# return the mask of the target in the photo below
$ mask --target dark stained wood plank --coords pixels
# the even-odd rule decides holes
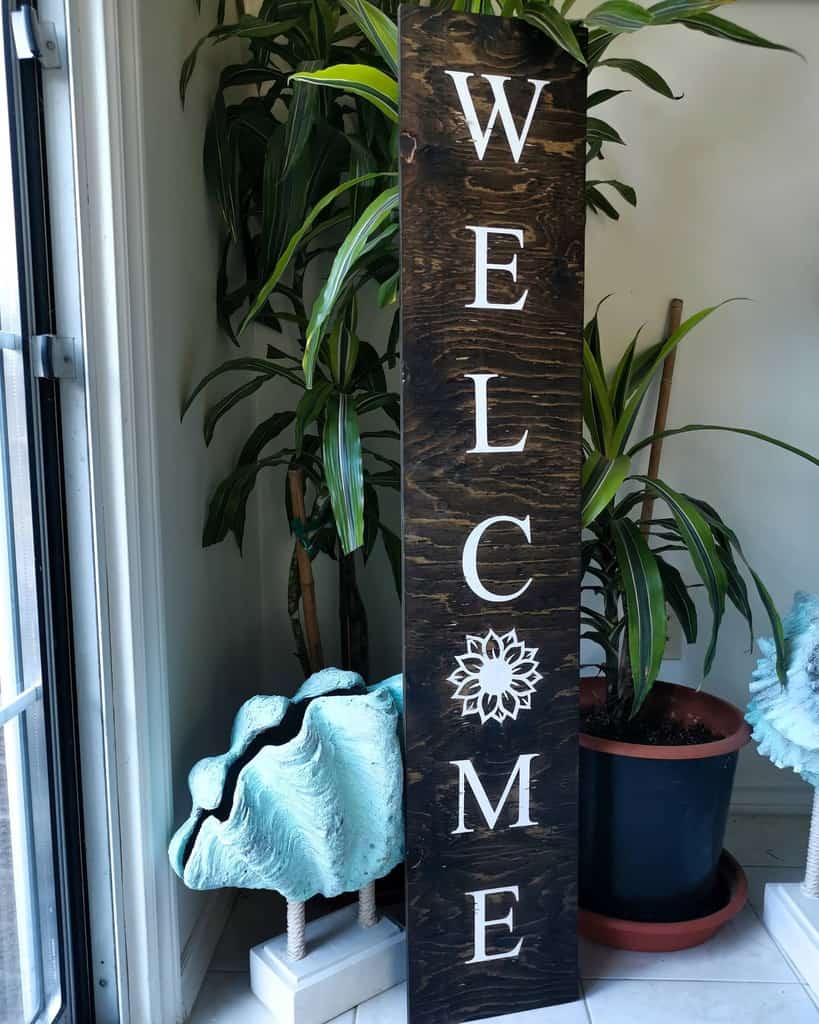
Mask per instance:
[[[581,362],[584,208],[585,77],[581,68],[541,34],[518,21],[403,7],[401,14],[401,149],[404,571],[409,987],[410,1024],[449,1024],[576,999],[576,811],[580,552]],[[466,652],[468,635],[485,638],[491,628],[500,637],[513,630],[533,655],[539,676],[529,707],[500,722],[469,712],[449,678]],[[484,74],[507,75],[506,92],[516,124],[522,126],[534,95],[530,79],[546,81],[519,162],[515,162],[499,122],[480,161],[448,70],[466,71],[480,125],[485,127],[494,101]],[[465,787],[465,832],[458,832],[460,762],[470,762],[494,809],[522,754],[531,758],[530,825],[517,828],[520,792],[515,785],[491,829],[468,783]],[[488,273],[488,300],[513,304],[529,288],[523,310],[468,309],[475,298],[475,236],[469,225],[523,230],[523,249],[512,236],[490,236],[489,262],[506,263],[517,255],[517,282],[501,270]],[[530,517],[531,544],[515,524],[499,523],[487,531],[478,552],[477,573],[489,591],[508,594],[532,578],[520,599],[501,603],[482,600],[466,582],[461,560],[472,529],[493,516]],[[475,963],[475,891],[518,886],[518,893],[485,897],[487,919],[501,918],[513,909],[513,931],[497,925],[485,929],[486,953],[495,956],[523,940],[518,956]],[[523,452],[468,453],[476,444],[476,386],[467,374],[497,373],[488,383],[488,434],[491,445],[514,444],[529,430]],[[490,639],[488,655],[501,653]]]

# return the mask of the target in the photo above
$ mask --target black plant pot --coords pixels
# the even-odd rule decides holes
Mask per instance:
[[[690,746],[655,746],[619,743],[580,733],[580,838],[579,901],[581,909],[599,917],[631,922],[692,922],[720,912],[731,899],[730,884],[721,868],[721,855],[738,752],[751,734],[739,710],[713,696],[672,684],[656,684],[645,712],[651,715],[688,722],[702,722],[723,740]],[[601,681],[583,681],[582,705],[600,703],[606,695]]]

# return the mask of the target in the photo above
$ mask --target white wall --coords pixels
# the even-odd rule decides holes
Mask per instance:
[[[261,594],[263,568],[255,530],[248,530],[244,560],[240,558],[232,541],[203,551],[200,541],[206,502],[216,484],[232,466],[240,445],[254,420],[251,408],[237,409],[221,423],[209,451],[202,441],[202,416],[207,403],[199,402],[180,426],[180,402],[205,372],[236,353],[218,330],[215,317],[215,286],[218,232],[202,171],[202,146],[206,117],[218,72],[230,53],[225,49],[205,47],[183,112],[178,97],[178,69],[197,38],[211,27],[213,11],[208,8],[200,19],[192,2],[169,3],[145,0],[140,5],[143,70],[143,124],[149,157],[146,184],[155,414],[160,445],[158,472],[164,567],[164,597],[176,822],[181,821],[191,809],[186,774],[196,759],[226,749],[231,719],[242,700],[260,689],[259,672],[266,622]],[[210,898],[178,886],[181,946],[183,950]],[[225,387],[214,386],[208,398],[211,402]]]
[[[727,7],[725,16],[805,52],[807,64],[792,56],[736,46],[676,27],[656,29],[616,43],[611,54],[638,57],[657,68],[685,98],[675,103],[654,95],[619,73],[596,74],[600,84],[635,90],[597,109],[619,129],[628,147],[608,147],[609,157],[593,171],[594,178],[621,178],[638,186],[639,204],[615,225],[592,216],[587,233],[587,306],[612,291],[602,322],[606,355],[613,360],[643,321],[648,321],[644,341],[657,340],[669,298],[680,294],[689,313],[729,296],[750,296],[754,301],[726,306],[687,339],[678,356],[668,425],[707,422],[752,427],[819,453],[819,342],[819,200],[816,188],[819,146],[814,128],[819,97],[819,5],[806,0],[750,1]],[[674,487],[711,501],[734,528],[783,613],[797,588],[819,591],[819,546],[815,535],[819,504],[819,469],[749,439],[720,434],[694,434],[666,440],[661,473]],[[715,665],[706,684],[708,690],[743,705],[756,656],[748,653],[747,629],[732,608],[726,615]],[[807,802],[808,787],[790,773],[780,773],[750,747],[742,754],[737,781],[736,802],[762,805]],[[704,641],[664,668],[666,679],[699,683]],[[769,634],[761,607],[755,602],[757,634]]]

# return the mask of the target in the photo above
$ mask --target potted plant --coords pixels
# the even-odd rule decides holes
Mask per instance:
[[[785,648],[781,621],[765,585],[745,559],[738,537],[708,502],[679,492],[662,479],[634,472],[634,459],[657,439],[694,431],[732,431],[779,447],[819,465],[816,457],[756,431],[710,424],[689,424],[634,441],[631,435],[646,394],[668,358],[695,327],[720,307],[706,308],[683,322],[669,337],[637,354],[634,338],[608,374],[601,357],[599,309],[585,330],[584,361],[583,569],[582,635],[599,646],[603,656],[597,678],[583,679],[581,701],[580,820],[580,887],[581,927],[590,937],[629,949],[678,949],[704,940],[744,903],[742,871],[722,847],[738,751],[750,738],[741,710],[714,696],[687,687],[657,682],[666,643],[668,607],[673,611],[689,644],[697,640],[698,617],[688,584],[672,558],[687,560],[708,597],[712,623],[702,676],[710,671],[727,599],[747,621],[753,642],[752,612],[744,573],[750,578],[771,620],[780,680],[786,681]]]
[[[221,539],[240,522],[257,471],[274,459],[302,462],[315,474],[314,527],[324,539],[324,547],[297,533],[297,542],[347,558],[374,536],[370,482],[398,486],[397,462],[378,472],[363,458],[359,417],[382,408],[397,422],[397,396],[387,391],[382,368],[397,357],[397,319],[382,352],[364,347],[357,335],[363,286],[376,283],[368,298],[385,307],[397,303],[397,36],[391,2],[378,7],[363,0],[324,5],[333,23],[329,32],[297,2],[265,3],[259,16],[213,29],[214,40],[237,36],[251,39],[251,65],[235,69],[235,82],[271,80],[253,100],[254,126],[269,133],[263,160],[258,140],[244,147],[246,99],[227,110],[218,96],[210,133],[214,180],[228,231],[226,248],[239,251],[243,278],[231,291],[225,286],[227,258],[220,274],[220,315],[233,340],[245,342],[251,322],[275,329],[288,321],[297,326],[297,354],[269,348],[266,360],[235,360],[210,375],[239,369],[303,380],[304,396],[291,415],[297,442],[273,456],[263,455],[266,432],[213,498],[221,526],[205,538]],[[587,329],[584,347],[584,564],[587,574],[583,612],[585,635],[603,649],[602,677],[583,684],[581,898],[589,931],[605,917],[659,929],[666,949],[692,941],[675,922],[663,933],[663,921],[700,917],[696,939],[737,906],[741,893],[719,891],[720,853],[737,749],[748,737],[739,712],[715,698],[656,682],[665,642],[666,601],[693,643],[698,618],[680,570],[665,556],[676,553],[689,557],[711,603],[713,626],[704,672],[710,668],[727,597],[750,622],[751,613],[738,539],[709,504],[684,496],[660,480],[633,473],[632,461],[652,440],[630,441],[637,414],[664,360],[713,308],[691,317],[665,341],[638,352],[635,337],[610,375],[602,361],[597,314]],[[613,67],[672,99],[674,93],[657,71],[635,60],[612,57],[610,48],[621,34],[670,23],[748,45],[787,50],[711,13],[720,2],[662,0],[647,9],[628,0],[607,0],[578,22],[567,19],[574,2],[473,0],[462,10],[518,15],[591,68]],[[287,152],[297,152],[303,172],[311,168],[326,120],[346,147],[325,186],[300,197],[294,219],[286,189]],[[628,832],[646,821],[654,834],[681,831],[667,846],[684,851],[680,836],[697,835],[697,860],[673,865],[676,892],[662,872],[668,851]],[[636,193],[622,181],[588,179],[587,207],[616,220],[618,214],[603,188],[633,204]],[[595,115],[588,118],[588,161],[603,159],[606,145],[623,143],[615,128]],[[304,266],[326,247],[333,259],[311,304],[304,291]],[[784,671],[781,623],[761,580],[747,568],[774,625],[780,671]],[[350,442],[338,463],[323,457],[323,441],[333,429]],[[635,513],[646,495],[656,496],[668,513],[638,523]],[[213,408],[205,427],[243,397],[250,381]],[[602,88],[589,93],[589,109],[618,97],[621,91]],[[271,237],[272,209],[293,228]],[[814,461],[812,456],[753,431],[739,430]],[[601,932],[596,937],[628,943],[647,941]],[[675,793],[675,812],[661,829],[671,790]],[[665,433],[730,428],[695,424]],[[280,106],[266,98],[271,89],[289,112],[283,122]],[[581,24],[589,34],[585,53],[577,38]],[[643,869],[636,881],[628,866],[639,858]],[[660,801],[652,812],[644,802],[654,790]],[[293,311],[280,314],[279,300],[290,303]],[[183,71],[183,84],[192,70],[193,55]],[[340,239],[332,232],[350,226]]]

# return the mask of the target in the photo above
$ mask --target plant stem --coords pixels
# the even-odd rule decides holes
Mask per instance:
[[[369,675],[369,665],[366,612],[357,585],[355,559],[355,552],[345,556],[339,548],[339,619],[341,639],[341,655],[342,667],[357,672],[367,679]]]
[[[308,658],[312,672],[318,671],[325,666],[320,634],[311,559],[298,537],[295,542],[299,580],[302,598],[302,607],[307,646]],[[304,470],[300,467],[288,470],[288,482],[294,519],[303,524],[306,518],[304,501],[305,485]]]

